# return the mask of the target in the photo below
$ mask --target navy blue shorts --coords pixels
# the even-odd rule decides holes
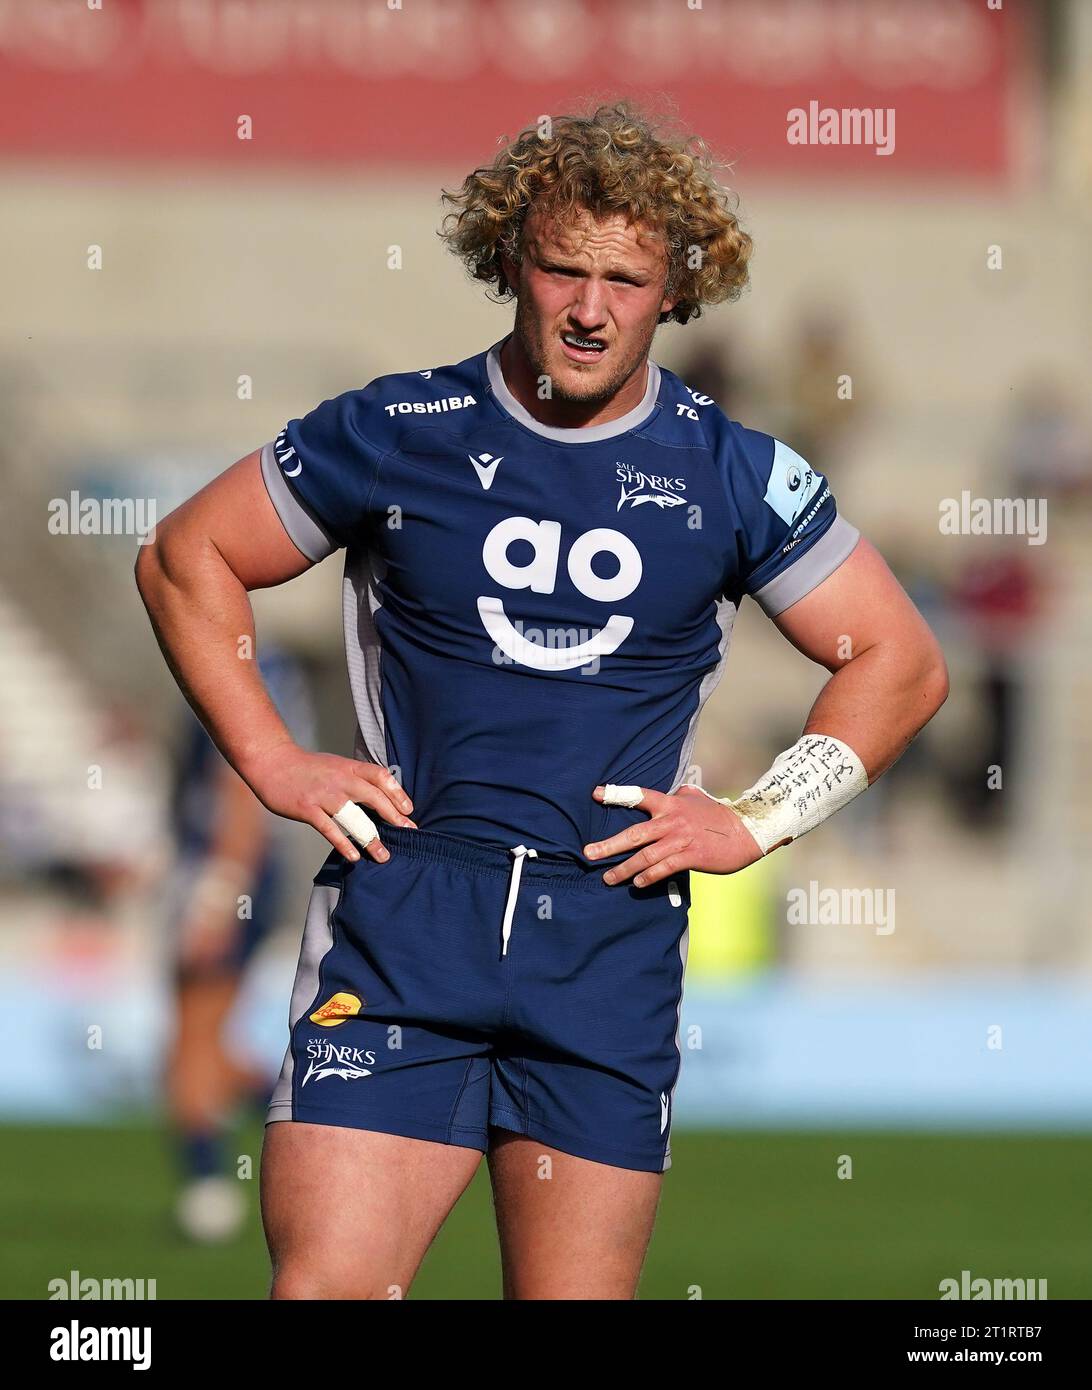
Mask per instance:
[[[645,889],[602,883],[603,867],[543,855],[539,859],[433,832],[383,825],[379,829],[392,858],[382,865],[366,857],[351,865],[333,853],[314,881],[291,1005],[291,1038],[267,1121],[292,1120],[379,1131],[487,1150],[490,1125],[524,1134],[560,1151],[617,1167],[658,1172],[670,1167],[670,1113],[681,1062],[678,1033],[686,954],[689,884],[686,872]]]

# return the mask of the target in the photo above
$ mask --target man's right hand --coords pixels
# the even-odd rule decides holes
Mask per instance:
[[[251,766],[240,770],[252,791],[266,808],[277,814],[315,827],[345,858],[356,863],[361,854],[332,818],[348,801],[363,805],[384,822],[417,829],[407,813],[413,810],[412,803],[388,768],[359,760],[308,751],[290,743],[277,745],[262,754]],[[378,835],[367,845],[367,853],[379,863],[390,858]]]

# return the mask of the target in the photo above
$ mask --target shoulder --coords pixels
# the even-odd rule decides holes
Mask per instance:
[[[321,403],[307,415],[285,427],[290,434],[293,423],[307,435],[312,445],[323,442],[356,445],[380,454],[397,448],[403,433],[430,421],[452,422],[458,414],[480,403],[480,354],[456,364],[379,375],[364,386],[348,390]]]
[[[477,413],[467,407],[481,396],[478,373],[484,353],[455,365],[386,374],[326,400],[301,417],[290,419],[274,440],[261,450],[261,469],[269,494],[291,538],[303,554],[316,561],[338,547],[351,544],[369,513],[385,457],[402,448],[409,430],[427,428],[428,420],[448,422],[461,416],[475,417]]]
[[[675,373],[661,366],[662,429],[671,436],[667,442],[705,450],[731,498],[740,502],[748,499],[760,483],[759,497],[781,469],[788,483],[797,484],[790,469],[799,467],[802,486],[809,470],[806,462],[787,445],[773,436],[729,417],[713,398],[690,386]]]
[[[713,399],[689,387],[673,373],[665,372],[666,384],[660,400],[683,407],[669,412],[680,424],[675,430],[688,429],[703,442],[708,460],[727,499],[733,524],[749,553],[768,556],[776,550],[784,563],[795,559],[833,524],[837,510],[827,479],[784,440],[728,417]]]

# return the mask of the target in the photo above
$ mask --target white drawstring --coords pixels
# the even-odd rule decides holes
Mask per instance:
[[[511,934],[512,924],[523,864],[525,857],[537,858],[537,851],[521,844],[508,850],[514,857],[510,876],[509,887],[502,927],[502,956],[506,955]]]

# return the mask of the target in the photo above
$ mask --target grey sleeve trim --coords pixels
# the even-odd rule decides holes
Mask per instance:
[[[860,532],[839,514],[823,536],[795,562],[758,590],[752,596],[768,616],[774,617],[802,598],[825,579],[848,558],[860,538]]]
[[[266,443],[261,452],[261,471],[269,496],[290,538],[303,555],[315,562],[321,561],[340,547],[340,543],[329,534],[303,505],[286,482],[274,456],[273,443]]]

